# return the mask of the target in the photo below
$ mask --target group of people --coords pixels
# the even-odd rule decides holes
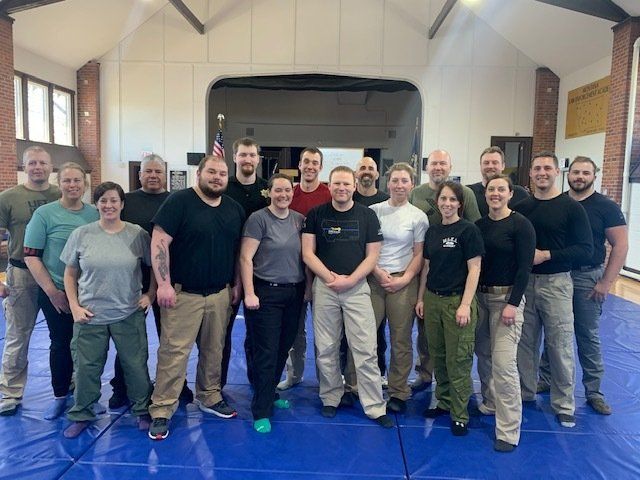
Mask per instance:
[[[480,155],[481,182],[467,187],[450,180],[451,157],[444,149],[431,152],[426,163],[428,182],[416,188],[415,170],[407,163],[394,163],[386,173],[388,195],[375,188],[379,175],[375,160],[365,156],[354,169],[340,165],[330,172],[328,186],[319,181],[324,159],[320,149],[308,146],[300,153],[298,185],[284,174],[275,174],[267,181],[258,177],[259,145],[250,137],[233,143],[234,177],[223,158],[207,155],[198,165],[194,187],[167,194],[164,160],[152,154],[141,162],[140,189],[126,194],[113,182],[103,182],[93,192],[94,207],[82,202],[87,179],[80,165],[64,164],[58,170],[59,188],[48,184],[52,158],[40,147],[29,147],[22,158],[27,181],[0,194],[0,226],[10,231],[7,284],[1,286],[7,327],[0,379],[0,416],[14,415],[21,403],[26,380],[29,340],[39,308],[44,312],[51,338],[50,363],[54,398],[44,417],[51,420],[66,414],[71,423],[64,431],[65,438],[78,437],[100,411],[100,381],[111,338],[118,350],[110,409],[131,404],[140,428],[156,441],[168,437],[171,418],[180,403],[195,401],[186,383],[187,363],[194,344],[199,348],[194,398],[201,411],[227,419],[238,414],[223,396],[229,365],[233,323],[242,301],[246,326],[245,349],[254,429],[262,434],[271,431],[273,410],[292,406],[280,393],[302,382],[306,352],[305,320],[311,308],[322,417],[329,417],[359,401],[366,416],[386,429],[395,425],[389,413],[404,413],[412,392],[426,388],[435,376],[437,403],[424,409],[427,418],[449,415],[454,436],[468,433],[472,359],[475,351],[483,393],[478,413],[496,416],[496,451],[511,452],[519,442],[523,402],[534,400],[537,392],[551,390],[551,405],[562,427],[575,426],[573,337],[575,332],[588,404],[599,414],[612,413],[600,389],[603,371],[598,329],[602,303],[623,264],[628,246],[625,220],[616,204],[594,191],[597,166],[590,158],[576,157],[569,169],[569,193],[563,194],[555,183],[560,172],[557,157],[551,152],[536,154],[531,163],[532,196],[504,175],[504,153],[493,146]],[[150,381],[145,313],[153,308],[159,342],[155,384]],[[416,381],[408,384],[413,362],[412,328],[418,326]],[[391,350],[388,366],[385,356],[387,323]],[[605,268],[605,239],[612,248]],[[544,355],[539,359],[544,332]],[[382,385],[388,383],[386,401]]]

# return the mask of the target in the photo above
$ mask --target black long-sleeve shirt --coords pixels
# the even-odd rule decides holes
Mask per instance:
[[[513,286],[507,302],[515,306],[519,305],[526,288],[533,261],[536,243],[535,231],[531,223],[520,213],[513,211],[508,217],[496,221],[486,216],[475,222],[482,234],[485,246],[485,254],[482,259],[481,275],[479,284],[485,286]]]
[[[474,193],[480,213],[483,217],[489,214],[489,208],[485,196],[486,188],[481,181],[478,183],[467,185]],[[511,208],[518,203],[528,198],[529,196],[528,192],[520,185],[514,185],[513,196],[508,205]]]
[[[551,199],[543,200],[531,197],[515,205],[514,209],[524,215],[532,223],[536,233],[536,248],[540,250],[549,250],[551,254],[551,259],[538,265],[533,266],[532,273],[537,274],[551,274],[570,271],[573,263],[582,258],[590,258],[593,252],[593,243],[591,230],[587,214],[581,205],[567,195],[559,195]]]

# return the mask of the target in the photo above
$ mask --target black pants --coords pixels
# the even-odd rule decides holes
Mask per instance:
[[[232,312],[229,321],[226,334],[221,366],[221,388],[223,388],[226,384],[232,349],[232,334],[234,323],[239,309],[240,303],[236,305],[232,305]],[[253,360],[251,355],[250,340],[250,333],[248,328],[246,328],[244,346],[246,362],[247,377],[250,385],[253,385]],[[245,313],[245,324],[246,322],[246,311]]]
[[[49,329],[50,345],[50,350],[49,359],[51,375],[51,381],[55,397],[63,397],[68,395],[73,373],[73,361],[71,353],[71,342],[73,335],[73,316],[69,313],[58,313],[43,290],[39,288],[38,299],[39,308],[43,311]]]
[[[127,396],[127,391],[124,377],[124,373],[118,355],[116,354],[114,365],[114,376],[110,382],[113,388],[114,394],[125,397]],[[152,308],[158,337],[160,338],[161,331],[160,314],[160,308],[156,301],[153,301]],[[186,379],[185,384],[186,386]]]
[[[249,334],[251,355],[253,362],[253,381],[254,393],[251,405],[252,412],[254,419],[269,418],[272,414],[274,400],[278,398],[276,391],[276,387],[279,381],[287,359],[289,351],[297,335],[299,317],[304,295],[304,281],[295,286],[279,287],[273,287],[258,280],[254,284],[255,293],[260,300],[260,308],[256,310],[245,310],[245,320]]]

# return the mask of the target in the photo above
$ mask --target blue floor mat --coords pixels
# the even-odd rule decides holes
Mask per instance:
[[[247,480],[268,478],[285,480],[475,478],[479,479],[546,478],[555,479],[640,478],[640,331],[637,327],[640,306],[610,295],[605,303],[601,329],[606,372],[602,387],[615,413],[608,417],[596,415],[586,404],[580,379],[581,371],[577,368],[576,407],[577,426],[571,430],[560,427],[551,411],[548,394],[538,395],[535,402],[524,404],[521,445],[510,455],[493,452],[494,418],[481,416],[471,418],[469,436],[461,438],[451,436],[448,419],[425,420],[420,413],[433,402],[431,389],[417,394],[407,403],[408,413],[394,417],[395,428],[383,430],[365,416],[360,406],[339,410],[334,419],[321,417],[313,357],[312,330],[308,319],[308,359],[302,384],[281,394],[292,403],[292,409],[276,411],[272,420],[273,431],[267,436],[253,432],[250,409],[251,391],[247,383],[244,350],[244,320],[240,315],[234,324],[231,366],[225,396],[238,410],[238,418],[225,420],[205,415],[193,404],[180,406],[171,421],[169,439],[153,443],[143,431],[138,430],[134,417],[127,411],[107,412],[76,440],[65,440],[61,432],[68,423],[64,418],[51,422],[41,419],[51,399],[48,353],[48,326],[41,319],[34,330],[29,355],[29,378],[22,406],[15,417],[0,417],[0,479],[104,479],[125,478]],[[148,319],[150,375],[155,377],[158,340],[152,318]],[[113,371],[113,349],[105,367],[101,403],[106,404],[112,390],[108,382]],[[193,390],[197,357],[195,350],[189,359],[187,378]],[[479,384],[474,369],[474,393],[479,398]],[[4,333],[4,320],[0,314],[0,347]]]

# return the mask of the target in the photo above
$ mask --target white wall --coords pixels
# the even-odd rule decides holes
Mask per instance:
[[[423,101],[423,156],[436,147],[450,150],[454,160],[454,175],[460,175],[465,183],[478,180],[477,154],[489,144],[491,135],[532,135],[535,64],[459,2],[433,40],[427,41],[427,31],[446,0],[192,0],[186,3],[200,19],[206,19],[207,35],[198,35],[170,4],[101,58],[102,152],[102,176],[128,186],[128,161],[139,160],[142,151],[153,151],[165,157],[171,168],[184,167],[185,152],[206,150],[208,123],[206,106],[209,87],[218,79],[231,76],[302,73],[348,74],[357,76],[406,80],[418,87]],[[271,143],[269,138],[256,138],[262,145]]]
[[[14,45],[14,66],[15,70],[22,72],[58,85],[77,92],[76,77],[76,70],[53,62],[52,61]]]
[[[558,118],[556,142],[556,153],[559,158],[573,158],[579,155],[592,158],[601,169],[603,162],[605,138],[605,132],[569,139],[565,139],[568,92],[574,89],[598,80],[610,74],[612,57],[608,56],[599,60],[588,66],[560,79],[558,110]],[[600,191],[601,179],[601,174],[596,181],[596,188]]]

